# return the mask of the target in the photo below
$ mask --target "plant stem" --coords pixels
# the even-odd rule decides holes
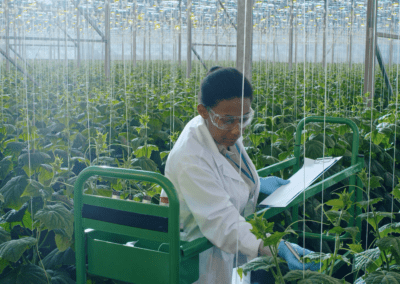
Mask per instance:
[[[40,249],[44,244],[48,236],[49,232],[49,230],[48,230],[42,242],[39,246]]]
[[[329,276],[332,276],[334,269],[336,257],[340,246],[340,241],[339,234],[336,234],[335,241],[335,249],[331,265],[331,267],[330,271]],[[336,224],[334,225],[336,226],[340,226],[341,218],[342,220],[343,211],[344,210],[342,210]]]
[[[277,247],[275,247],[269,246],[270,249],[273,256],[274,262],[277,269],[278,278],[277,281],[278,280],[283,284],[285,283],[283,279],[283,278],[279,265],[278,258],[277,260],[278,255],[278,251]],[[274,278],[276,279],[276,277]]]
[[[339,250],[340,241],[339,234],[336,234],[335,244],[335,248],[334,255],[332,260],[331,269],[329,275],[330,276],[332,276],[334,270],[335,262],[338,250]]]

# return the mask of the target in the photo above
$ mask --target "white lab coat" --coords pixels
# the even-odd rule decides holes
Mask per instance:
[[[183,228],[181,235],[181,241],[192,241],[198,238],[205,237],[215,246],[200,254],[199,280],[194,283],[205,284],[230,284],[232,280],[233,261],[238,247],[239,251],[250,259],[257,257],[260,241],[249,231],[252,227],[240,214],[245,208],[248,203],[249,191],[244,181],[237,171],[218,150],[215,142],[206,126],[204,119],[199,115],[191,120],[184,128],[168,157],[165,170],[165,176],[175,185],[180,201],[180,221]],[[253,172],[256,183],[256,190],[253,198],[247,207],[246,211],[254,212],[260,188],[259,179],[254,166],[243,147],[242,138],[240,138],[237,143]],[[164,190],[160,196],[166,196]]]

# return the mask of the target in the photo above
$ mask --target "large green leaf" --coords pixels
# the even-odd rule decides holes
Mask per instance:
[[[52,283],[51,276],[40,267],[36,265],[32,264],[22,265],[20,268],[14,270],[4,278],[0,280],[1,284],[47,284]]]
[[[377,240],[376,243],[380,250],[389,250],[395,255],[397,255],[397,257],[400,257],[400,237],[388,236]]]
[[[14,209],[12,209],[0,218],[0,223],[4,223],[6,222],[10,223],[14,222],[18,222],[22,221],[23,218],[26,210],[27,210],[28,206],[28,202],[24,203],[18,211]]]
[[[312,252],[304,256],[303,257],[304,262],[307,263],[313,262],[316,263],[321,263],[322,265],[320,271],[322,272],[327,269],[327,268],[333,257],[333,254],[329,253]]]
[[[367,220],[370,225],[376,230],[381,220],[388,216],[388,218],[393,217],[394,219],[394,215],[393,213],[385,212],[369,212],[367,213],[363,213],[358,216],[361,220]],[[375,221],[374,214],[376,218],[376,220]]]
[[[63,252],[69,248],[73,242],[71,238],[66,235],[62,234],[55,234],[55,240],[57,247],[61,253],[62,252]]]
[[[7,150],[15,154],[19,154],[25,147],[26,146],[25,143],[19,142],[8,142],[6,147],[6,151]]]
[[[32,168],[36,168],[40,166],[40,164],[44,164],[51,161],[51,157],[47,154],[42,152],[37,152],[33,153],[25,153],[20,155],[18,159],[18,161],[21,165],[25,166],[29,166],[29,163]]]
[[[23,192],[28,184],[27,179],[23,176],[18,176],[11,179],[1,188],[0,192],[4,197],[5,201],[4,202],[4,207],[13,206],[19,207],[22,203],[20,197]]]
[[[6,176],[12,169],[13,167],[12,160],[12,156],[8,156],[4,158],[0,161],[0,180],[3,180]]]
[[[11,236],[10,232],[6,231],[3,227],[0,227],[0,244],[11,240]]]
[[[148,144],[148,145],[138,147],[134,153],[137,158],[144,157],[150,158],[152,151],[157,151],[160,149],[157,146]]]
[[[366,269],[369,271],[373,270],[380,266],[381,262],[382,263],[380,258],[381,252],[379,248],[374,248],[362,252],[360,253],[355,254],[355,269],[358,270],[362,269]]]
[[[76,282],[70,278],[69,274],[67,272],[63,271],[56,271],[48,270],[46,271],[51,277],[51,283],[54,284],[75,284]]]
[[[308,158],[312,159],[316,159],[322,157],[323,155],[324,147],[326,152],[326,148],[322,142],[314,140],[309,140],[311,141],[306,142],[305,147],[305,156]]]
[[[395,272],[391,271],[382,270],[380,271],[376,271],[368,274],[366,278],[365,279],[365,283],[368,284],[399,284],[400,282],[400,273]]]
[[[143,157],[132,159],[132,161],[131,165],[134,167],[140,167],[142,170],[146,171],[150,171],[155,172],[157,169],[157,164],[153,161],[148,158],[143,156]]]
[[[62,204],[58,203],[54,205],[49,205],[40,210],[36,213],[34,217],[38,220],[46,227],[50,230],[59,229],[64,230],[66,234],[70,237],[72,237],[73,229],[73,214],[68,210],[67,210]]]
[[[304,271],[298,270],[293,270],[289,272],[284,276],[284,280],[289,281],[295,281],[295,283],[300,284],[338,284],[349,283],[342,280],[340,280],[321,273],[308,270]]]
[[[325,143],[326,147],[331,148],[335,147],[336,143],[334,140],[334,139],[327,135],[325,135]],[[310,140],[313,140],[318,141],[322,143],[324,142],[324,135],[322,133],[318,133],[320,134],[310,136]]]
[[[36,239],[31,237],[26,237],[28,238],[23,238],[15,240],[11,240],[0,244],[0,258],[5,259],[11,262],[15,262],[19,260],[19,259],[25,251],[31,247],[36,244],[37,240]]]
[[[378,229],[379,232],[381,237],[385,237],[386,236],[390,233],[395,233],[400,234],[400,222],[396,222],[398,223],[391,223],[384,225]]]
[[[75,255],[74,251],[70,248],[69,248],[63,252],[61,252],[56,248],[45,257],[42,261],[46,269],[55,269],[63,265],[74,265],[75,263]]]
[[[254,258],[254,259],[246,263],[240,267],[237,270],[240,277],[242,278],[244,276],[241,274],[248,275],[246,274],[252,271],[261,270],[269,271],[270,268],[276,267],[273,256],[262,256],[260,257]],[[280,258],[278,258],[278,262],[280,263],[285,262]]]

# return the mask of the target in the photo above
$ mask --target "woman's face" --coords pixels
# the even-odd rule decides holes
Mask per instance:
[[[206,120],[208,124],[208,128],[212,136],[216,142],[225,146],[233,146],[240,136],[240,127],[237,123],[234,128],[227,130],[223,130],[216,127],[212,122],[210,117],[212,114],[200,103],[197,108],[200,115]],[[217,114],[221,116],[236,116],[240,117],[242,112],[242,103],[241,105],[242,98],[235,98],[228,100],[224,100],[218,103],[212,110]],[[244,98],[243,111],[244,115],[250,112],[251,103],[250,98]],[[244,133],[245,128],[241,129]]]

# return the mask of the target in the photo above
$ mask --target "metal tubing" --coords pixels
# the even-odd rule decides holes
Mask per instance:
[[[110,57],[111,53],[110,48],[110,5],[109,0],[105,0],[105,75],[108,81],[110,78],[110,68],[111,62]]]
[[[168,197],[169,203],[168,230],[170,238],[170,264],[171,270],[169,283],[179,283],[179,253],[171,253],[171,252],[180,250],[179,225],[179,201],[178,196],[172,183],[165,177],[158,173],[119,168],[115,168],[103,166],[90,166],[82,171],[79,175],[74,185],[74,203],[75,209],[74,213],[75,221],[75,238],[77,283],[82,284],[86,283],[86,259],[85,242],[82,216],[80,215],[83,205],[83,187],[85,183],[90,177],[98,175],[98,176],[145,181],[158,184],[166,191]]]
[[[325,70],[326,64],[326,55],[327,37],[327,27],[328,19],[327,21],[328,5],[328,0],[324,0],[325,4],[324,8],[325,8],[323,26],[323,46],[322,59],[323,67]]]
[[[192,37],[192,23],[191,18],[192,4],[191,0],[188,0],[187,5],[187,17],[186,15],[187,21],[187,53],[186,74],[186,78],[190,78],[190,75],[192,67],[191,64],[192,64],[191,59],[192,61],[191,57]]]
[[[238,27],[237,38],[236,66],[237,69],[242,72],[247,79],[251,82],[252,76],[252,43],[253,21],[253,0],[243,0],[238,2],[237,23]]]
[[[292,1],[290,6],[289,15],[289,70],[292,70],[293,54],[293,0]]]
[[[389,77],[386,71],[383,60],[378,44],[376,44],[376,54],[377,60],[381,70],[386,86],[388,89],[390,97],[394,98],[393,97],[393,91],[392,87],[390,83]]]
[[[14,39],[28,41],[32,40],[33,41],[63,41],[66,39],[64,38],[55,38],[37,37],[14,37],[0,36],[0,39]],[[81,42],[100,42],[98,43],[105,42],[102,40],[84,39],[80,39]],[[75,39],[74,39],[69,36],[68,37],[68,41],[75,41]]]
[[[10,40],[9,33],[9,13],[8,0],[5,0],[5,12],[6,30],[6,45],[5,49],[6,58],[10,59],[9,52],[9,38]],[[10,69],[10,64],[9,60],[6,60],[6,69],[9,73]]]
[[[371,100],[374,95],[374,85],[375,79],[374,74],[375,64],[376,38],[376,28],[377,30],[376,17],[377,6],[375,0],[368,0],[367,11],[366,35],[365,56],[364,82],[364,94],[369,92],[369,100],[367,104],[368,108],[371,104]]]

